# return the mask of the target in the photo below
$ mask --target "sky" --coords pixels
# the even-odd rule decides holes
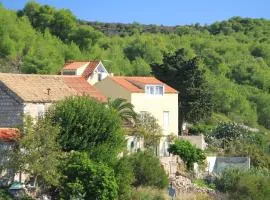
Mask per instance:
[[[209,24],[218,21],[226,20],[234,16],[257,18],[263,18],[270,19],[270,0],[37,0],[35,1],[41,4],[47,4],[54,7],[70,9],[76,17],[83,20],[105,22],[111,22],[130,23],[137,22],[143,24],[172,25],[183,25],[199,23],[202,25]],[[0,0],[5,8],[16,10],[23,8],[27,0]]]

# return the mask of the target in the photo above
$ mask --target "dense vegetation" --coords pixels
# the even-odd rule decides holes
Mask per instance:
[[[269,171],[270,167],[269,142],[263,133],[253,131],[240,123],[253,127],[270,129],[270,20],[234,17],[228,20],[203,26],[198,25],[167,27],[134,23],[129,25],[116,24],[91,23],[78,20],[69,10],[58,10],[47,5],[43,6],[31,1],[21,10],[17,12],[7,10],[0,5],[0,72],[58,74],[66,60],[83,59],[101,59],[108,70],[118,75],[138,75],[145,76],[154,75],[180,91],[179,100],[184,120],[197,124],[193,129],[194,133],[207,132],[208,150],[222,155],[243,156],[251,156],[251,167],[267,169],[266,171],[248,172],[231,171],[225,172],[216,183],[218,189],[237,197],[255,199],[262,199],[269,194]],[[48,115],[40,119],[34,125],[30,119],[26,120],[24,135],[18,144],[19,148],[25,149],[28,153],[23,155],[21,151],[15,151],[10,160],[15,170],[30,173],[44,190],[53,190],[63,198],[94,198],[98,196],[102,199],[129,199],[137,193],[132,194],[133,187],[152,186],[163,188],[168,184],[167,178],[157,159],[151,153],[160,139],[160,128],[151,116],[136,116],[132,111],[132,106],[121,100],[110,102],[108,107],[86,98],[71,98],[55,105]],[[144,137],[148,151],[119,159],[118,154],[124,149],[122,123],[128,121],[135,124],[139,137]],[[193,162],[200,160],[205,156],[186,143],[176,141],[171,152],[179,155],[184,159],[190,170]],[[180,155],[179,149],[187,149],[190,154]],[[226,121],[216,126],[218,121]],[[5,194],[2,190],[0,196]]]
[[[206,73],[207,82],[213,94],[214,108],[214,114],[210,122],[222,120],[231,120],[253,126],[261,125],[270,129],[270,107],[268,103],[270,99],[270,73],[269,69],[270,61],[270,39],[270,21],[263,19],[255,19],[235,17],[226,21],[218,22],[205,26],[196,25],[171,27],[145,26],[136,23],[129,25],[122,25],[90,23],[93,27],[87,25],[88,23],[77,20],[73,14],[68,10],[63,9],[59,10],[49,6],[43,6],[33,2],[26,4],[23,10],[16,12],[10,11],[0,6],[0,71],[5,72],[40,73],[55,74],[59,72],[65,61],[72,59],[101,59],[108,70],[116,74],[133,75],[151,75],[150,63],[162,64],[165,52],[171,54],[181,48],[185,49],[185,56],[187,60],[197,57]],[[114,32],[113,36],[105,34],[99,30],[105,30],[101,27],[109,27]]]
[[[37,190],[37,196],[44,194],[49,194],[58,199],[121,199],[125,200],[131,198],[134,187],[148,186],[163,189],[168,185],[168,178],[157,157],[150,151],[135,153],[131,155],[125,155],[126,146],[124,139],[124,135],[125,131],[122,127],[121,114],[111,107],[103,103],[98,102],[86,96],[80,97],[70,97],[51,106],[44,116],[35,119],[35,124],[31,116],[26,116],[24,125],[22,129],[22,136],[13,151],[6,150],[2,152],[10,158],[3,162],[3,169],[11,169],[15,172],[21,172],[29,174],[28,180],[25,182],[34,185]],[[0,192],[0,196],[5,195],[4,190]]]
[[[261,170],[250,170],[248,171],[236,169],[229,169],[224,172],[220,178],[216,180],[216,185],[219,190],[223,192],[228,192],[230,195],[230,199],[235,200],[261,200],[268,199],[270,195],[270,176],[269,171]]]

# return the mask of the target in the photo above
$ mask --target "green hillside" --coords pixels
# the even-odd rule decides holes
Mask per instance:
[[[221,120],[231,120],[255,127],[261,127],[270,128],[270,20],[234,17],[228,20],[205,26],[196,25],[171,27],[150,25],[142,25],[135,23],[127,25],[123,24],[117,24],[86,22],[78,20],[69,10],[58,10],[49,6],[42,6],[34,2],[26,4],[23,10],[16,12],[0,7],[0,72],[9,72],[55,74],[59,72],[65,61],[73,59],[101,59],[108,70],[117,75],[134,75],[147,76],[152,74],[150,64],[153,63],[162,64],[164,54],[172,53],[184,47],[187,60],[196,56],[201,60],[203,68],[206,72],[207,81],[214,96],[214,116],[206,122],[211,123]]]

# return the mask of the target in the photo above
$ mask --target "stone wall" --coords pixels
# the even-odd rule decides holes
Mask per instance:
[[[181,140],[182,139],[187,140],[192,144],[196,146],[196,147],[201,149],[204,150],[207,146],[206,141],[205,143],[204,136],[202,135],[195,136],[193,135],[182,135],[184,136],[179,136]]]
[[[16,97],[15,94],[13,94],[1,84],[0,85],[0,127],[17,127],[22,124],[23,114],[23,105],[19,98]]]

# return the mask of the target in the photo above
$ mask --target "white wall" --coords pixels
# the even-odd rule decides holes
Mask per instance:
[[[29,115],[34,118],[39,117],[37,116],[43,115],[48,108],[51,104],[52,103],[25,103],[24,106],[24,114]]]

